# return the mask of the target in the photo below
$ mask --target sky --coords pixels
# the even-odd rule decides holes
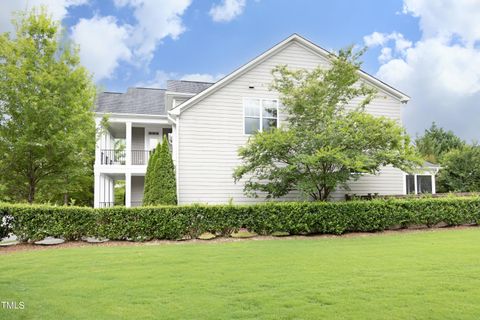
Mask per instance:
[[[334,51],[350,45],[368,46],[362,69],[399,89],[412,97],[403,112],[404,124],[411,135],[421,134],[433,121],[470,142],[480,139],[480,0],[295,0],[101,0],[1,0],[0,5],[0,32],[12,31],[12,12],[44,4],[55,19],[61,20],[68,36],[80,46],[81,61],[92,73],[96,83],[104,90],[123,92],[131,86],[164,87],[166,79],[179,79],[205,81],[215,81],[252,59],[293,33],[297,33],[326,49]]]

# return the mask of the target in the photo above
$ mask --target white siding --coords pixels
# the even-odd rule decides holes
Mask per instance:
[[[363,176],[356,181],[349,182],[349,186],[350,190],[344,190],[340,189],[333,193],[331,197],[336,200],[341,200],[345,199],[345,194],[367,195],[369,193],[373,194],[377,193],[381,195],[395,195],[404,194],[404,174],[401,170],[388,166],[389,167],[384,167],[378,175],[367,175]]]
[[[291,68],[299,68],[312,69],[320,65],[327,66],[329,61],[297,43],[292,43],[281,51],[270,57],[228,84],[183,112],[180,116],[178,161],[178,169],[179,203],[205,202],[210,203],[225,203],[231,199],[236,203],[249,203],[261,201],[259,199],[249,198],[244,195],[242,182],[235,184],[232,177],[233,169],[240,163],[236,152],[240,146],[244,145],[248,138],[243,132],[243,98],[247,97],[260,98],[278,98],[278,93],[268,90],[273,78],[270,71],[277,65],[286,64]],[[395,172],[387,168],[379,177],[364,177],[359,181],[355,182],[354,187],[370,192],[389,193],[403,193],[403,188],[401,172]],[[400,121],[401,111],[400,102],[383,93],[380,98],[376,99],[366,110],[376,115],[384,115]],[[280,110],[280,119],[284,118]],[[248,87],[255,86],[254,90]],[[363,193],[358,190],[357,194]]]

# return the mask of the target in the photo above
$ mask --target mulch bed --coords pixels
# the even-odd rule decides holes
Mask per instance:
[[[69,241],[58,245],[46,246],[36,245],[29,243],[22,243],[6,247],[0,247],[0,255],[18,252],[38,250],[54,250],[67,248],[88,247],[94,247],[137,246],[172,245],[186,245],[196,243],[206,244],[235,242],[242,241],[251,241],[274,240],[283,241],[293,239],[314,239],[337,238],[366,237],[405,233],[410,233],[444,231],[460,230],[465,229],[478,228],[478,225],[462,225],[464,226],[433,228],[428,228],[424,227],[393,230],[388,230],[381,232],[374,232],[370,233],[366,232],[347,233],[342,235],[314,235],[277,237],[271,236],[257,236],[250,238],[234,238],[220,237],[210,240],[201,240],[197,239],[180,241],[168,240],[155,240],[143,242],[119,241],[110,241],[102,243],[89,243],[82,241]]]

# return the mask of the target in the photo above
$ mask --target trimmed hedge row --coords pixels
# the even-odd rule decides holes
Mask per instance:
[[[269,234],[279,231],[295,234],[341,234],[347,232],[374,232],[396,227],[407,227],[413,225],[425,225],[429,227],[444,223],[450,226],[480,222],[480,197],[468,198],[414,199],[335,202],[324,203],[314,202],[278,203],[267,203],[255,205],[208,205],[166,206],[131,208],[120,207],[97,209],[83,207],[37,206],[0,203],[0,217],[3,222],[0,227],[0,237],[12,232],[21,239],[33,241],[49,236],[62,237],[68,240],[75,240],[85,236],[105,237],[114,240],[131,240],[140,241],[154,239],[179,239],[186,236],[195,237],[206,231],[227,236],[232,232],[244,227],[259,234]]]

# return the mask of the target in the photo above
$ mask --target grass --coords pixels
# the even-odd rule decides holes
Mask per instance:
[[[292,239],[211,243],[184,243],[173,245],[103,247],[99,246],[20,252],[0,256],[0,301],[25,301],[25,310],[0,310],[0,319],[284,319],[477,319],[480,314],[480,229],[473,229],[433,231],[364,237],[327,238],[294,240]]]

